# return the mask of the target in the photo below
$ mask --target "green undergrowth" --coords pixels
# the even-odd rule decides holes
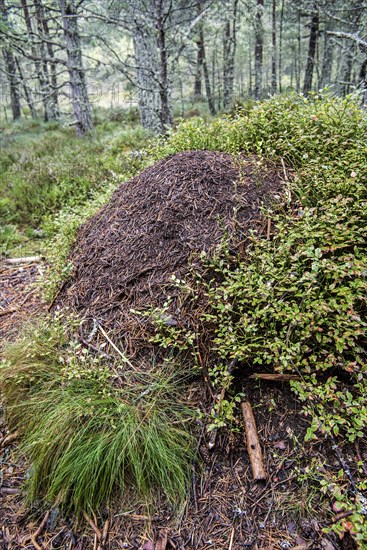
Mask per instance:
[[[256,153],[279,163],[282,173],[286,169],[283,201],[263,212],[264,224],[270,218],[271,239],[252,234],[245,258],[236,257],[225,241],[213,257],[202,255],[200,267],[196,267],[187,281],[175,281],[198,316],[193,326],[168,326],[158,322],[155,341],[165,348],[191,352],[194,357],[202,357],[204,352],[197,343],[204,340],[218,359],[209,373],[216,390],[227,389],[227,396],[213,412],[210,429],[235,422],[235,407],[241,396],[235,393],[234,375],[227,368],[235,362],[241,371],[296,374],[300,379],[290,383],[311,423],[305,439],[339,437],[352,443],[365,437],[367,421],[367,232],[367,117],[352,98],[342,99],[316,96],[311,98],[277,98],[255,105],[248,112],[207,122],[198,119],[184,123],[166,140],[162,140],[156,152],[158,156],[188,149],[212,149],[235,153]],[[353,532],[357,540],[365,540],[367,533],[367,514],[356,498]],[[352,499],[345,497],[346,510],[350,509]],[[152,321],[162,317],[156,311]]]
[[[167,362],[160,366],[153,366],[148,373],[127,372],[125,363],[104,361],[81,346],[73,336],[80,322],[74,318],[57,315],[51,319],[41,321],[37,327],[28,327],[17,343],[8,346],[0,373],[4,400],[10,429],[18,431],[21,439],[20,450],[30,459],[31,467],[27,485],[29,501],[34,502],[40,499],[59,505],[64,511],[73,510],[78,513],[95,510],[112,503],[129,506],[129,497],[132,493],[148,504],[164,493],[171,505],[177,507],[184,501],[190,477],[191,465],[194,458],[194,442],[189,429],[195,413],[182,402],[182,387],[184,380],[177,367]]]
[[[107,121],[98,125],[93,135],[80,139],[75,137],[75,129],[62,127],[59,123],[42,123],[38,121],[22,121],[21,123],[5,127],[1,133],[0,186],[0,234],[2,253],[13,251],[17,255],[17,247],[26,246],[28,242],[44,236],[44,222],[62,211],[88,209],[89,203],[98,193],[105,194],[106,188],[128,178],[142,168],[145,158],[140,149],[148,142],[150,135],[139,126],[124,128],[116,122]]]

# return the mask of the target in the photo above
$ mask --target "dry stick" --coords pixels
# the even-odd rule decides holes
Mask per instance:
[[[166,550],[167,545],[168,541],[168,534],[166,530],[162,530],[159,535],[159,537],[156,543],[155,550]]]
[[[97,537],[98,541],[100,541],[102,537],[102,535],[100,531],[92,519],[88,516],[86,512],[83,512],[83,514],[85,518],[89,524],[91,526]]]
[[[17,310],[18,309],[14,308],[12,309],[11,309],[3,311],[0,312],[0,317],[8,315],[16,312]]]
[[[35,546],[36,550],[42,550],[42,548],[37,542],[37,538],[42,532],[48,520],[50,514],[49,510],[45,515],[41,523],[35,533],[30,535],[31,543]]]
[[[10,259],[6,259],[5,262],[7,264],[11,265],[15,265],[25,263],[35,263],[40,261],[40,257],[38,256],[31,256],[29,257],[23,257]]]
[[[126,364],[127,364],[134,370],[136,370],[132,363],[129,360],[126,356],[126,355],[122,353],[119,349],[112,341],[104,330],[98,322],[98,327],[100,331],[105,338],[113,348],[116,351]]]
[[[284,176],[285,181],[289,181],[289,180],[286,169],[284,160],[285,159],[281,158],[281,162],[283,170]]]
[[[232,550],[234,538],[235,530],[235,528],[233,528],[231,534],[230,541],[229,545],[228,550]]]
[[[241,405],[246,434],[247,449],[251,464],[253,476],[256,481],[262,481],[266,479],[266,473],[263,462],[262,453],[259,440],[255,421],[251,405],[249,402],[242,402]]]
[[[103,546],[106,542],[108,537],[109,530],[109,526],[110,522],[109,519],[107,519],[104,525],[104,526],[102,534],[102,538],[101,540]]]
[[[18,430],[14,432],[9,434],[2,439],[0,443],[0,448],[1,448],[18,438],[19,434]]]
[[[272,221],[270,217],[268,218],[267,227],[267,240],[270,240],[271,232],[271,221]]]
[[[47,311],[50,312],[55,302],[64,288],[66,284],[69,281],[66,278],[55,294],[51,302],[47,308]]]
[[[282,381],[297,380],[301,380],[301,377],[298,375],[285,374],[263,373],[255,373],[251,375],[250,374],[249,378],[254,379],[260,379],[272,381]]]
[[[225,396],[226,389],[224,387],[218,395],[217,395],[213,408],[214,410],[215,405],[218,405],[218,409],[215,416],[217,417],[221,403],[222,403]],[[208,445],[209,450],[212,450],[215,446],[218,429],[216,426],[212,431],[211,434]]]

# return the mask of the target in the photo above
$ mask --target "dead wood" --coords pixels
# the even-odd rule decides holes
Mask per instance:
[[[266,473],[263,461],[262,453],[254,417],[251,405],[249,402],[242,402],[241,406],[245,428],[247,449],[250,459],[253,477],[257,481],[262,481],[266,479]]]

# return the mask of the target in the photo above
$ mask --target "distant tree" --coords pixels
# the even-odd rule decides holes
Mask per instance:
[[[261,98],[263,91],[263,60],[264,38],[263,16],[264,14],[264,0],[257,0],[255,19],[255,91],[254,89],[256,99]]]
[[[225,0],[224,5],[224,24],[223,47],[223,102],[224,108],[228,108],[231,106],[233,99],[234,85],[235,59],[237,44],[237,28],[238,6],[238,0]]]
[[[12,114],[14,120],[21,118],[21,104],[20,100],[21,96],[20,91],[20,82],[18,77],[15,57],[11,47],[4,38],[2,41],[2,53],[4,61],[6,77],[8,81]],[[8,16],[7,7],[5,4],[5,0],[0,0],[0,17],[1,15],[0,25],[6,28],[8,24]]]
[[[78,15],[77,4],[74,0],[58,0],[61,14],[64,36],[66,55],[66,61],[70,82],[70,92],[77,133],[80,137],[93,129],[93,124],[92,113],[88,94],[86,78],[82,60],[81,40],[78,25]]]
[[[312,90],[313,76],[314,70],[316,63],[316,51],[317,43],[319,35],[319,7],[318,2],[314,2],[312,11],[311,15],[309,40],[305,72],[303,90],[303,94],[307,94]]]

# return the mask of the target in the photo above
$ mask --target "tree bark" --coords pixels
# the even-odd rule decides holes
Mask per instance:
[[[13,120],[18,120],[21,116],[20,87],[16,67],[16,63],[14,55],[10,47],[6,45],[2,50],[5,66],[6,74],[9,86],[11,108],[12,112]],[[0,12],[5,25],[8,21],[8,15],[6,6],[4,0],[0,0]]]
[[[136,82],[139,101],[140,118],[142,126],[153,133],[160,133],[162,129],[160,117],[160,103],[158,83],[156,77],[158,70],[158,65],[156,57],[156,50],[153,36],[150,30],[142,25],[135,25],[133,32],[133,40],[135,56],[136,72]]]
[[[40,50],[41,56],[44,60],[42,64],[45,82],[47,82],[49,99],[48,100],[48,109],[49,111],[48,116],[49,120],[57,119],[59,115],[58,96],[57,77],[56,64],[54,60],[54,54],[47,20],[44,5],[42,4],[42,0],[34,0],[36,19],[37,23],[38,33],[43,40],[40,45]],[[51,78],[50,79],[46,57],[46,49],[49,60],[51,60],[50,65]]]
[[[223,56],[223,98],[224,108],[228,109],[231,105],[233,101],[234,85],[234,79],[235,59],[237,44],[237,18],[238,0],[230,0],[230,2],[227,0],[225,5],[226,15],[224,27]]]
[[[169,128],[173,126],[173,116],[171,108],[170,87],[170,83],[168,77],[168,65],[166,44],[165,23],[165,18],[163,10],[163,0],[154,0],[154,6],[155,26],[157,34],[157,43],[159,55],[159,79],[160,111],[161,127],[162,133],[166,133]]]
[[[199,38],[201,50],[201,55],[205,86],[206,93],[210,114],[214,116],[216,113],[215,104],[210,81],[209,73],[206,56],[205,44],[204,35],[204,31],[202,25],[200,27]]]
[[[263,89],[263,53],[264,37],[263,22],[264,0],[257,0],[257,5],[255,21],[255,88],[254,90],[256,99],[260,99],[262,97]]]
[[[280,94],[282,91],[282,61],[283,59],[282,54],[283,38],[283,34],[284,12],[284,0],[282,0],[281,3],[280,17],[279,32],[279,39],[278,60],[278,73],[279,81],[278,85]]]
[[[62,18],[67,59],[67,67],[69,72],[71,97],[76,126],[77,135],[82,136],[93,129],[92,113],[88,95],[86,79],[82,61],[81,42],[78,26],[78,16],[76,6],[73,0],[58,0]]]
[[[307,94],[311,91],[312,87],[313,75],[315,64],[316,53],[316,49],[319,32],[319,9],[318,2],[315,2],[313,8],[313,12],[311,20],[309,42],[307,60],[304,80],[303,93]]]
[[[277,88],[277,47],[276,20],[276,0],[272,0],[272,44],[271,77],[271,95],[275,95]]]
[[[23,88],[24,96],[28,106],[29,107],[32,119],[36,119],[37,115],[33,100],[32,93],[28,85],[27,81],[25,77],[18,58],[16,57],[15,56],[15,60],[18,71],[20,81]]]

